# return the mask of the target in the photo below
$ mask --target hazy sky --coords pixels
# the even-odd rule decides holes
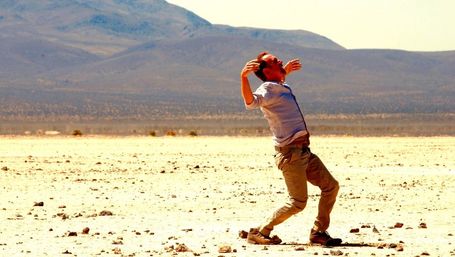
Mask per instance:
[[[401,49],[413,51],[432,51],[455,50],[455,0],[223,0],[168,0],[168,2],[181,6],[193,12],[212,23],[236,26],[283,29],[300,29],[310,31],[325,36],[347,48],[380,48]]]

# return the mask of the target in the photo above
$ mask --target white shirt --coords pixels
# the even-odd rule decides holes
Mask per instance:
[[[306,125],[303,115],[290,88],[287,84],[281,84],[273,82],[265,82],[253,93],[254,99],[251,104],[246,105],[246,109],[251,109],[260,108],[268,122],[271,131],[273,135],[273,139],[275,146],[282,147],[287,145],[298,138],[307,135],[308,131]]]

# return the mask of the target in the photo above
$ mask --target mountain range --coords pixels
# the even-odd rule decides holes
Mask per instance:
[[[213,24],[189,11],[161,0],[2,0],[0,4],[0,94],[0,120],[10,120],[121,119],[149,120],[199,116],[250,116],[244,109],[239,88],[239,73],[245,63],[263,51],[270,51],[285,60],[300,58],[304,69],[289,76],[288,80],[305,111],[311,113],[438,113],[455,112],[455,51],[437,52],[412,52],[386,49],[350,50],[323,36],[303,30],[278,30],[236,27]],[[252,87],[259,86],[260,81],[251,76]]]

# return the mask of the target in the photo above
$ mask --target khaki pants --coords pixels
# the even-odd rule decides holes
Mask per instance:
[[[308,148],[283,147],[278,149],[275,156],[275,160],[278,167],[282,172],[286,184],[290,199],[284,206],[275,211],[272,217],[268,219],[267,223],[261,227],[261,233],[268,236],[275,226],[283,222],[304,209],[307,203],[308,198],[307,185],[307,181],[321,189],[321,194],[318,207],[318,214],[314,223],[316,229],[323,231],[328,229],[330,222],[330,214],[334,205],[339,188],[339,184],[333,177],[318,157],[314,154],[310,152]]]

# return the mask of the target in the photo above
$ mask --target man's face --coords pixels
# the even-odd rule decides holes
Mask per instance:
[[[282,61],[280,60],[275,56],[271,54],[267,54],[262,57],[262,60],[266,62],[266,66],[263,70],[264,74],[266,75],[267,79],[271,81],[275,81],[279,82],[283,81],[286,74],[286,71],[284,70]]]

